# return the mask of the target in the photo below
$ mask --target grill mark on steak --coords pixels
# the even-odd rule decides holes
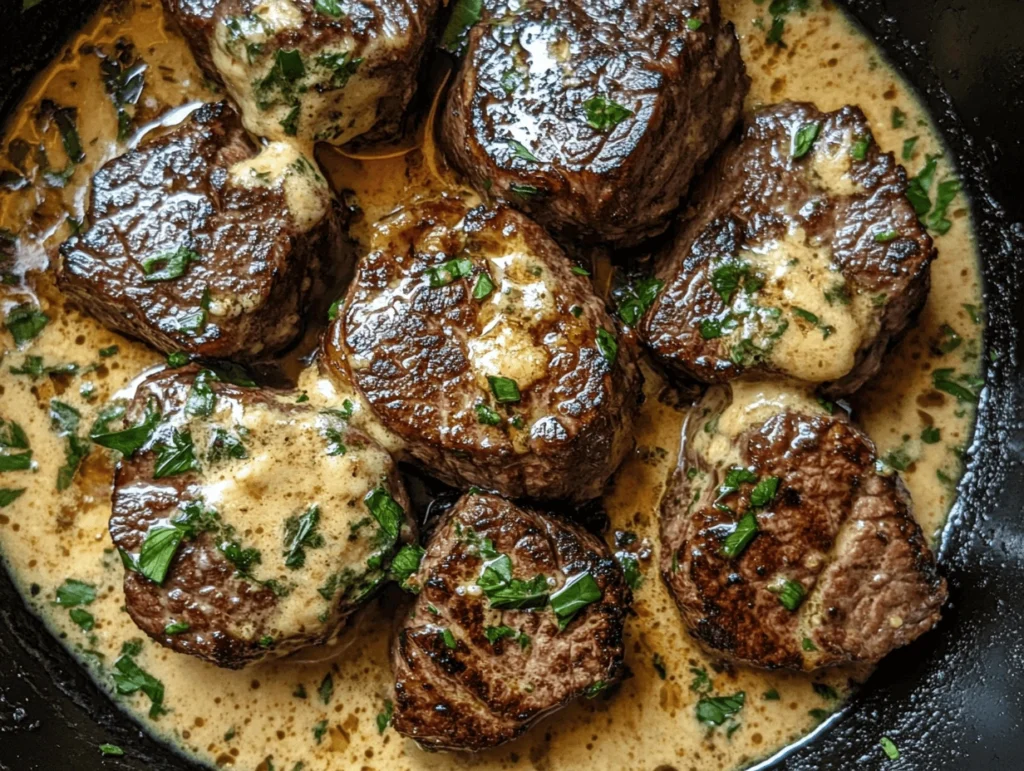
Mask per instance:
[[[533,0],[512,9],[500,4],[488,9],[488,18],[472,30],[465,58],[452,86],[443,120],[442,142],[449,161],[480,191],[499,196],[525,211],[565,242],[584,240],[633,244],[663,231],[691,181],[737,121],[749,85],[732,25],[721,20],[717,0],[664,3],[642,0],[624,3]],[[620,121],[593,115],[602,98],[631,112]]]
[[[807,334],[800,346],[806,350],[820,350],[825,367],[842,355],[849,364],[849,370],[823,384],[823,392],[833,397],[854,392],[878,371],[885,349],[903,332],[926,299],[930,286],[930,264],[937,251],[906,197],[907,174],[890,153],[882,153],[872,139],[869,123],[856,106],[825,114],[804,102],[769,106],[752,115],[741,139],[720,154],[692,195],[693,208],[685,214],[673,244],[657,259],[657,275],[666,285],[639,327],[640,336],[660,360],[676,374],[710,384],[729,381],[745,373],[778,374],[801,378],[791,361],[782,361],[771,353],[781,335]],[[748,259],[779,244],[782,253],[804,250],[805,246],[823,251],[846,286],[825,307],[820,324],[823,336],[827,316],[848,312],[841,306],[851,303],[864,322],[846,348],[832,352],[827,346],[847,338],[818,339],[816,329],[806,327],[808,316],[787,312],[800,304],[800,297],[774,301],[789,328],[772,339],[766,325],[766,353],[738,350],[736,333],[709,337],[706,326],[735,320],[742,288],[736,291],[729,306],[714,286],[714,274],[725,258]],[[799,128],[818,123],[821,130],[806,156],[792,158]],[[811,270],[811,278],[824,284],[828,275],[824,266]],[[762,290],[753,296],[755,304],[772,297]],[[784,282],[807,266],[789,269]],[[822,377],[809,377],[809,382],[822,383]]]
[[[340,210],[321,176],[310,163],[283,170],[281,179],[247,186],[232,180],[229,170],[235,164],[256,157],[259,150],[243,131],[236,113],[224,102],[202,106],[183,125],[105,164],[93,178],[87,230],[68,239],[60,248],[63,259],[57,282],[64,293],[108,327],[143,340],[164,352],[182,351],[205,357],[249,359],[278,351],[292,342],[303,329],[301,314],[322,261],[329,264],[341,255]],[[326,213],[303,233],[296,224],[301,213],[291,211],[284,187],[289,174],[304,174],[315,203]],[[186,264],[181,277],[154,281],[143,270],[147,260],[171,255],[186,248],[199,258]]]
[[[397,213],[375,226],[372,245],[359,263],[339,318],[327,332],[323,358],[336,377],[354,382],[382,423],[407,441],[408,452],[438,478],[459,488],[475,485],[511,496],[583,500],[596,497],[633,443],[632,427],[642,391],[633,337],[619,332],[585,277],[574,274],[564,254],[540,227],[509,207],[469,207],[458,199],[445,198],[421,203]],[[472,273],[439,286],[430,285],[440,266],[463,257],[472,263]],[[520,391],[520,401],[500,403],[486,376],[512,378]],[[601,350],[598,334],[607,334],[618,346],[612,362]],[[484,274],[495,284],[482,301],[472,295]]]
[[[516,505],[495,495],[470,493],[458,501],[434,533],[413,582],[421,591],[393,646],[392,658],[396,681],[394,728],[429,749],[482,750],[516,738],[542,717],[591,690],[599,690],[617,681],[623,673],[623,623],[632,598],[621,570],[600,539],[559,517]],[[485,564],[480,545],[489,539],[495,551],[510,556],[515,578],[528,580],[539,574],[554,578],[553,593],[571,577],[589,571],[602,591],[601,599],[582,608],[561,632],[550,607],[531,610],[496,610],[482,593],[465,588],[475,585]],[[516,634],[489,642],[486,629],[506,625]],[[444,629],[453,636],[455,648],[445,641]],[[530,639],[524,646],[520,641],[522,633]]]
[[[733,438],[714,427],[732,401],[728,387],[715,387],[695,406],[684,426],[684,447],[661,506],[662,573],[691,633],[709,651],[752,666],[811,670],[849,662],[876,662],[893,650],[909,643],[936,625],[948,593],[913,515],[910,496],[898,475],[877,471],[875,444],[842,414],[795,406],[777,408],[768,418],[758,415]],[[751,502],[754,481],[743,482],[738,491],[719,494],[730,465],[720,443],[728,441],[738,466],[749,470],[760,480],[777,477],[778,492],[768,505],[756,509]],[[733,559],[722,554],[724,539],[748,511],[755,514],[759,531],[747,547]],[[795,610],[786,609],[780,599],[783,579],[799,583],[807,595]]]

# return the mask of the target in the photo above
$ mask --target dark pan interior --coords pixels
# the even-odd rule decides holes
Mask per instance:
[[[965,187],[971,193],[983,255],[989,323],[986,342],[991,359],[978,427],[941,555],[952,598],[939,629],[888,658],[853,704],[821,727],[818,734],[775,760],[775,767],[794,769],[959,769],[1024,768],[1024,622],[1024,377],[1019,340],[1024,318],[1019,261],[1024,259],[1024,132],[1024,3],[1019,0],[850,0],[847,4],[926,98],[957,158]],[[126,769],[188,769],[193,767],[148,738],[108,700],[23,605],[5,572],[0,570],[0,769],[14,771]],[[0,117],[11,111],[35,71],[42,67],[97,5],[96,0],[47,0],[22,15],[22,0],[0,1]],[[888,763],[877,746],[882,734],[891,737],[901,750],[901,760]],[[107,741],[124,747],[126,757],[101,759],[97,746]]]

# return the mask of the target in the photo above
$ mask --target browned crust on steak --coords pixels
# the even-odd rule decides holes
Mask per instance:
[[[298,648],[324,642],[332,636],[359,606],[340,591],[321,626],[289,637],[276,636],[271,647],[264,638],[274,631],[269,624],[279,598],[271,588],[241,575],[218,547],[217,533],[203,531],[195,537],[181,540],[163,584],[157,584],[132,569],[124,572],[125,609],[139,629],[168,649],[202,658],[222,667],[237,669],[262,659],[281,656]],[[122,458],[115,471],[109,531],[115,548],[137,555],[150,528],[181,513],[181,504],[202,499],[202,474],[191,472],[157,479],[153,476],[156,457],[153,446],[168,437],[160,428],[147,445],[131,457]],[[164,426],[178,420],[199,369],[192,367],[158,373],[141,383],[125,415],[125,426],[140,424],[149,403],[160,410]],[[246,388],[220,381],[208,381],[219,402],[227,401],[243,406],[263,404],[286,413],[308,412],[310,408],[281,402],[267,389]],[[396,468],[392,467],[386,483],[395,500],[408,512],[409,502]],[[373,440],[351,427],[341,437],[346,445],[373,444]],[[187,631],[169,635],[164,630],[170,622],[187,622]],[[242,620],[253,631],[245,637],[231,631]],[[410,541],[414,536],[407,523],[403,538]]]
[[[424,203],[381,223],[375,246],[359,263],[340,316],[324,338],[324,360],[337,376],[355,383],[383,424],[407,441],[408,451],[439,479],[461,488],[475,485],[513,497],[585,500],[596,497],[633,444],[632,427],[641,396],[641,379],[633,336],[616,332],[616,326],[586,278],[573,273],[565,255],[539,226],[509,207],[467,209],[460,200],[440,199]],[[531,330],[532,344],[547,351],[548,363],[539,379],[523,391],[521,403],[501,405],[472,369],[468,347],[479,330],[482,303],[472,297],[473,285],[486,264],[483,255],[514,236],[524,238],[532,262],[552,280],[555,313]],[[429,287],[426,271],[458,254],[474,258],[474,274],[437,288]],[[611,364],[599,349],[596,337],[600,328],[618,337],[618,354]],[[499,425],[483,425],[475,408],[479,404],[490,405],[502,417]],[[465,231],[455,228],[465,218]],[[512,423],[519,415],[521,428]]]
[[[752,666],[809,670],[851,662],[877,662],[895,648],[908,644],[937,623],[948,592],[912,512],[909,494],[898,475],[876,472],[876,450],[869,438],[842,415],[809,415],[785,411],[744,432],[739,441],[741,463],[762,478],[775,476],[781,480],[773,503],[756,512],[759,532],[738,558],[729,559],[720,552],[724,538],[750,507],[751,482],[719,499],[716,492],[728,468],[716,468],[686,446],[661,504],[662,574],[676,600],[691,634],[709,651]],[[799,582],[808,594],[795,613],[781,605],[777,589],[781,578]],[[697,406],[683,429],[687,446],[705,422]],[[733,510],[724,512],[713,504],[717,501]]]
[[[562,240],[611,241],[629,245],[664,231],[692,179],[737,122],[749,86],[733,27],[722,21],[717,0],[703,0],[681,4],[639,0],[619,4],[556,0],[550,3],[532,0],[521,7],[491,9],[491,21],[478,24],[470,36],[468,50],[451,89],[444,117],[442,139],[447,158],[479,190],[501,197],[530,214]],[[634,113],[606,132],[588,125],[585,103],[601,95]],[[509,140],[522,143],[537,161],[524,157]],[[539,191],[535,196],[517,193],[518,186],[531,186]],[[553,62],[551,51],[564,51],[564,61]],[[699,29],[688,29],[687,21],[701,21]]]
[[[623,672],[623,623],[632,598],[621,570],[601,540],[561,518],[517,506],[495,495],[469,494],[456,504],[432,537],[415,581],[423,589],[393,646],[392,657],[396,680],[394,728],[429,749],[482,750],[516,738],[536,721],[586,692],[616,682]],[[496,550],[511,557],[514,577],[528,580],[539,573],[556,578],[558,588],[570,577],[588,570],[604,593],[601,599],[581,609],[562,632],[550,607],[534,610],[492,610],[485,595],[456,591],[461,586],[475,584],[485,562],[465,537],[470,529],[481,539],[491,539]],[[527,647],[511,637],[489,643],[485,633],[486,626],[506,625],[530,637]],[[445,628],[455,636],[456,648],[446,645],[442,635]]]
[[[368,141],[382,141],[399,135],[405,112],[416,90],[421,63],[432,39],[432,27],[440,6],[439,0],[337,0],[342,15],[336,18],[316,10],[314,0],[290,0],[304,19],[301,27],[281,30],[263,44],[264,51],[297,50],[304,54],[312,54],[351,36],[355,41],[355,48],[349,52],[352,60],[362,58],[358,74],[370,79],[387,81],[386,96],[374,105],[366,106],[376,110],[376,118],[371,129],[362,136]],[[210,46],[219,19],[247,16],[262,5],[258,0],[163,0],[164,6],[185,38],[198,65],[212,81],[223,84],[221,75],[214,65]],[[374,56],[364,58],[365,49],[379,37],[390,32],[410,33],[411,44],[388,58]]]
[[[331,199],[327,215],[307,233],[298,233],[280,185],[247,188],[230,184],[228,168],[257,154],[258,149],[243,131],[237,115],[225,102],[202,106],[182,126],[107,163],[93,178],[87,230],[61,244],[62,264],[57,281],[64,294],[112,329],[141,339],[163,352],[183,351],[205,357],[249,359],[279,351],[295,340],[303,328],[302,314],[321,261],[332,263],[341,249],[340,207]],[[171,253],[186,246],[202,258],[189,264],[184,275],[173,280],[147,281],[142,269],[143,260]],[[205,314],[205,324],[193,332],[181,328],[211,300],[242,303],[236,316]]]
[[[854,392],[878,371],[885,350],[906,328],[927,297],[930,286],[930,265],[937,251],[906,196],[907,174],[890,153],[882,153],[871,138],[870,126],[859,108],[848,106],[827,114],[808,103],[784,103],[764,108],[751,117],[740,141],[721,153],[693,193],[694,207],[686,213],[673,245],[657,259],[657,275],[666,285],[638,329],[644,342],[669,369],[679,375],[707,383],[726,382],[747,373],[772,374],[776,371],[767,360],[745,365],[732,359],[726,338],[705,339],[701,332],[702,321],[719,318],[729,309],[711,285],[711,261],[779,239],[793,226],[801,227],[810,238],[830,246],[834,262],[854,292],[885,298],[873,310],[878,332],[860,346],[852,371],[822,389],[833,397]],[[851,157],[850,179],[864,189],[851,194],[833,194],[811,181],[808,170],[819,149],[841,145],[850,135],[870,141],[862,161]],[[789,158],[797,128],[819,121],[822,129],[810,152],[800,159]],[[897,231],[900,236],[882,243],[874,238],[882,230]]]

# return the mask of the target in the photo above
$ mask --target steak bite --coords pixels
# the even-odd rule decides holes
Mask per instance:
[[[439,6],[438,0],[274,0],[265,3],[252,0],[164,0],[205,74],[224,85],[241,112],[246,127],[256,135],[277,139],[294,136],[302,142],[325,141],[339,145],[361,136],[384,139],[398,133],[404,112],[416,89],[420,63],[431,36],[431,26]]]
[[[470,207],[457,198],[439,198],[398,211],[375,226],[368,253],[359,261],[342,310],[325,339],[325,360],[335,375],[352,380],[383,424],[406,441],[408,452],[443,482],[464,488],[474,484],[509,496],[582,500],[596,497],[633,443],[632,426],[642,391],[633,338],[620,334],[585,276],[575,273],[562,251],[538,225],[510,208]]]
[[[280,350],[301,334],[302,314],[321,263],[332,263],[340,246],[339,209],[321,175],[304,155],[286,143],[272,143],[261,150],[245,134],[234,111],[223,102],[202,106],[183,125],[105,164],[93,179],[88,229],[61,245],[63,263],[57,280],[64,293],[110,328],[138,337],[164,352],[182,351],[207,357],[250,359]]]
[[[693,194],[694,205],[670,248],[657,260],[657,276],[665,286],[640,326],[641,337],[665,365],[681,375],[708,383],[725,382],[746,373],[775,373],[823,386],[826,393],[837,396],[853,392],[877,371],[888,344],[904,330],[926,299],[930,286],[930,264],[936,253],[907,196],[907,175],[891,153],[880,153],[864,115],[855,106],[824,114],[806,103],[785,103],[765,108],[753,116],[740,142],[721,154]]]
[[[894,649],[909,643],[937,624],[948,591],[913,515],[910,496],[899,476],[878,463],[875,446],[842,412],[784,385],[738,381],[731,386],[714,386],[691,411],[683,430],[683,450],[661,505],[661,570],[691,633],[711,652],[752,666],[811,670],[851,662],[876,662]]]
[[[615,3],[575,0],[530,1],[492,9],[489,20],[472,29],[465,58],[450,91],[441,139],[449,161],[479,189],[501,197],[527,212],[561,239],[634,243],[664,231],[692,179],[737,122],[749,84],[732,24],[721,21],[717,0],[671,3],[643,0]]]
[[[346,409],[318,411],[296,401],[296,394],[233,385],[214,371],[191,368],[158,374],[141,384],[125,416],[125,429],[93,437],[97,442],[124,452],[115,474],[110,532],[126,566],[124,585],[127,611],[139,628],[166,647],[233,668],[327,641],[386,578],[388,567],[401,541],[412,540],[412,524],[406,520],[407,497],[390,455],[367,436],[349,426]]]
[[[494,495],[469,493],[454,506],[432,536],[418,571],[406,583],[420,595],[396,638],[392,654],[395,679],[394,729],[429,749],[482,750],[516,738],[540,718],[584,694],[593,695],[619,680],[623,670],[623,624],[632,598],[620,568],[601,540],[559,517],[519,507]]]

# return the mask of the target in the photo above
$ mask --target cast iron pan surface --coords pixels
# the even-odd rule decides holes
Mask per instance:
[[[1024,328],[1024,297],[1018,261],[1024,260],[1024,153],[1024,3],[1016,0],[850,0],[847,5],[926,99],[958,163],[963,182],[972,197],[982,255],[988,313],[986,386],[965,476],[939,553],[952,596],[940,627],[911,646],[888,657],[851,705],[823,724],[811,738],[765,763],[766,767],[793,769],[1024,769],[1024,512],[1024,372],[1019,331]],[[102,769],[180,770],[197,768],[148,738],[106,698],[24,605],[5,572],[0,569],[0,769],[7,771],[92,771]],[[22,0],[0,0],[0,118],[13,110],[35,72],[42,68],[98,5],[94,0],[46,0],[22,14]],[[882,734],[893,738],[902,755],[898,761],[886,761],[877,744]],[[114,742],[126,750],[125,758],[100,758],[99,743]]]

